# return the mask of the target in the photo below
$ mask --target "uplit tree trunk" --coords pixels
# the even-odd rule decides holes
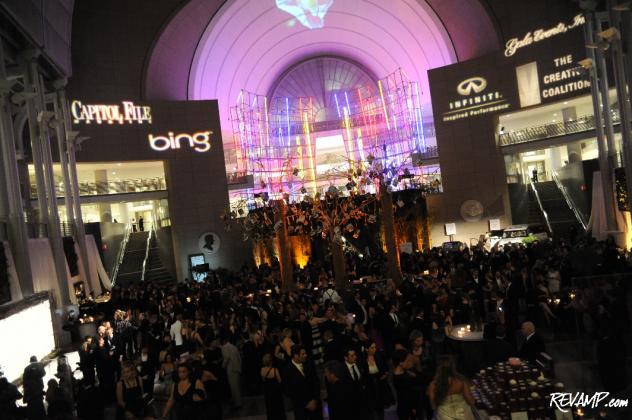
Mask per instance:
[[[383,229],[387,252],[388,268],[388,275],[398,286],[401,282],[402,278],[399,252],[396,239],[395,226],[392,195],[385,186],[381,186],[380,191],[381,217],[381,221]]]
[[[333,266],[336,285],[336,290],[345,290],[348,284],[346,269],[346,265],[343,247],[342,244],[334,239],[334,234],[333,229],[330,233],[330,237],[329,239],[332,256]]]
[[[277,237],[279,248],[279,261],[282,286],[283,291],[290,291],[295,289],[293,274],[293,266],[288,235],[287,222],[287,207],[284,200],[280,200],[277,202],[279,210],[277,213],[277,218],[276,223],[281,222],[280,227],[277,232]]]

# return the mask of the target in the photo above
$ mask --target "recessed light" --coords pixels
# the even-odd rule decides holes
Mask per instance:
[[[121,166],[123,164],[121,163],[117,163],[117,166]]]
[[[553,113],[553,116],[557,116],[557,113]]]
[[[112,174],[115,175],[116,175],[116,172],[113,171]]]
[[[566,101],[562,104],[567,105],[568,103],[568,101]]]

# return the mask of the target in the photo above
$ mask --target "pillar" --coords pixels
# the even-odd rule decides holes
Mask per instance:
[[[94,179],[97,186],[97,193],[100,195],[108,193],[108,183],[107,170],[103,169],[94,171]],[[112,214],[111,205],[108,203],[99,203],[98,208],[101,222],[112,222]]]
[[[0,91],[0,179],[0,203],[0,217],[6,222],[8,239],[15,262],[22,294],[26,296],[33,294],[34,290],[28,248],[28,238],[22,205],[22,199],[19,189],[19,175],[16,154],[13,121],[11,117],[11,105],[9,99],[9,91]],[[6,80],[6,74],[3,45],[0,39],[0,81]]]
[[[48,221],[48,236],[52,251],[60,295],[56,307],[62,307],[71,303],[70,297],[66,259],[63,244],[63,239],[59,217],[53,167],[49,124],[54,122],[54,114],[47,110],[45,87],[37,63],[33,61],[30,65],[31,84],[33,84],[37,93],[36,101],[34,102],[39,134],[38,140],[41,154],[40,156],[48,205],[46,209]]]

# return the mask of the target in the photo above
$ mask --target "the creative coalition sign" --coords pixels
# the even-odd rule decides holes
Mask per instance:
[[[98,126],[103,124],[110,125],[116,124],[120,125],[147,124],[151,126],[163,126],[164,121],[157,121],[156,125],[152,116],[152,106],[146,105],[137,105],[130,101],[123,101],[119,104],[85,104],[79,100],[73,100],[70,107],[73,120],[73,124],[85,127],[94,123]],[[199,153],[210,152],[213,130],[203,130],[192,132],[161,131],[157,128],[148,127],[146,136],[149,147],[153,150],[159,152],[181,149],[183,145],[187,145],[192,150]],[[168,127],[174,129],[173,125]]]
[[[577,15],[568,24],[560,23],[550,28],[536,29],[519,38],[510,39],[505,45],[505,49],[486,56],[429,71],[430,84],[434,115],[441,115],[440,122],[450,124],[455,122],[561,100],[577,94],[589,93],[590,82],[586,74],[580,70],[579,61],[585,58],[585,46],[581,29],[584,19],[582,15]]]

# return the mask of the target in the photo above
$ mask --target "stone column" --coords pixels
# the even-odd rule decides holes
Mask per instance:
[[[94,177],[97,188],[97,194],[99,195],[108,194],[108,183],[107,170],[103,169],[94,171]],[[100,222],[112,222],[112,212],[111,207],[109,203],[99,203],[98,206],[100,218]]]
[[[20,287],[23,296],[32,295],[34,290],[28,248],[28,240],[19,186],[19,175],[16,154],[13,121],[11,117],[11,105],[9,99],[10,92],[0,90],[0,179],[0,203],[0,217],[7,225],[7,235],[14,259],[19,279]],[[3,45],[0,41],[0,82],[6,80],[6,74]]]

